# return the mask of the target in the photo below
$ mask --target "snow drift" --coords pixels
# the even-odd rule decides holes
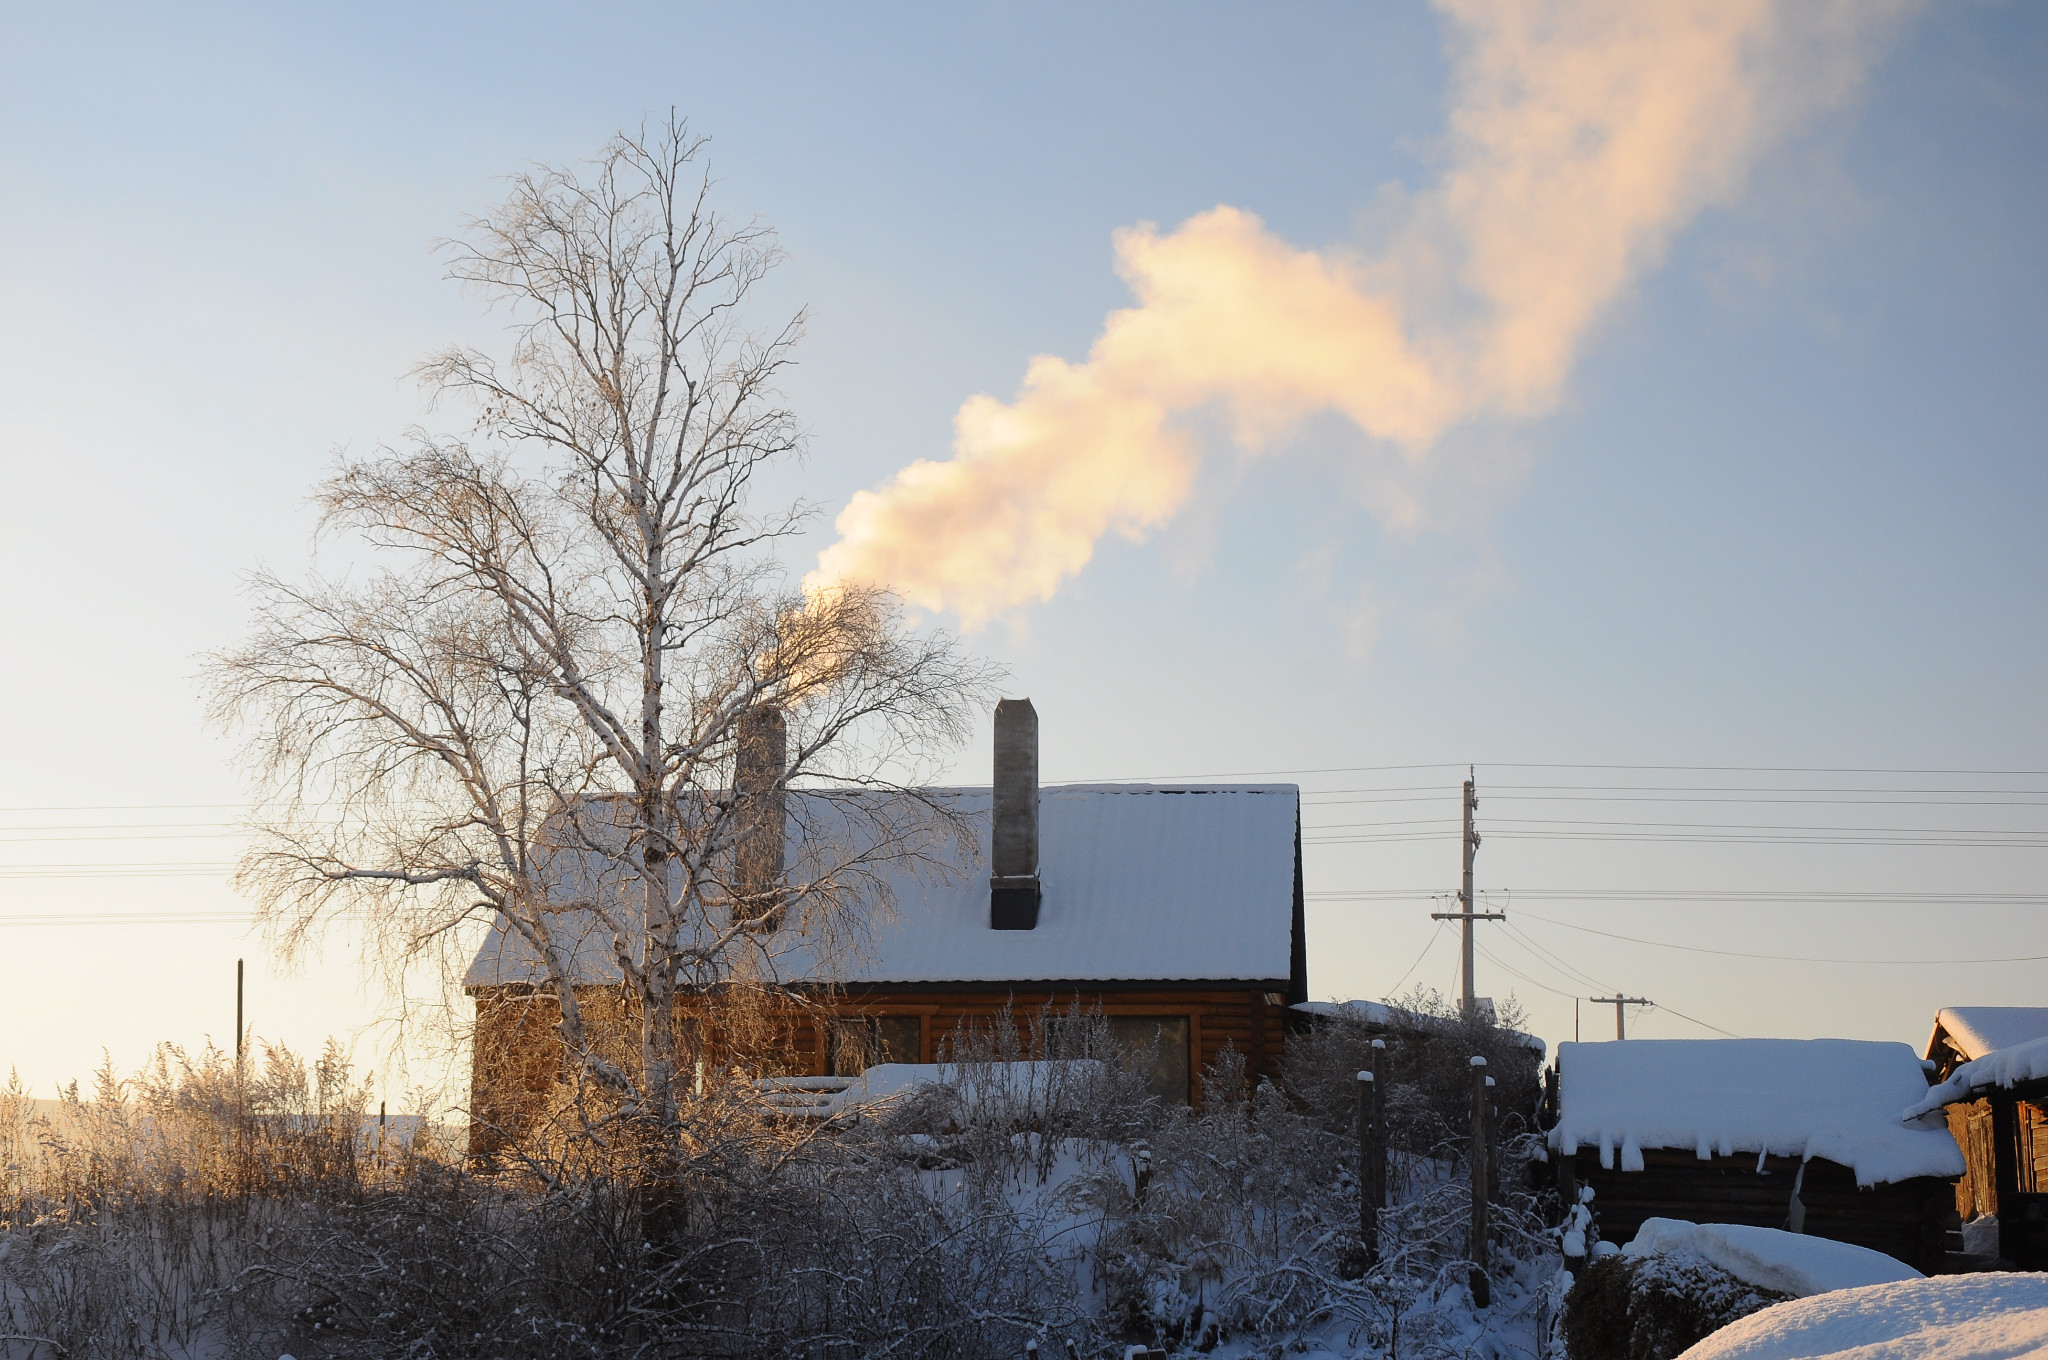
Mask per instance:
[[[1622,1251],[1631,1258],[1693,1255],[1758,1288],[1803,1297],[1844,1289],[1923,1278],[1919,1272],[1888,1255],[1856,1245],[1769,1228],[1730,1224],[1698,1224],[1669,1218],[1649,1218]]]
[[[2009,1360],[2048,1353],[2048,1275],[2007,1273],[1936,1277],[1837,1291],[1778,1305],[1733,1323],[1684,1352],[1681,1360],[1903,1360]]]

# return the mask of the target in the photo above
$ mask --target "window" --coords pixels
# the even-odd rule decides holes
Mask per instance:
[[[1190,1104],[1189,1020],[1184,1017],[1108,1016],[1107,1022],[1111,1038],[1125,1054],[1136,1059],[1147,1069],[1147,1092],[1164,1103]]]
[[[857,1076],[871,1066],[883,1063],[919,1063],[922,1059],[922,1017],[915,1015],[882,1015],[844,1018],[832,1023],[829,1038],[828,1066],[833,1075]]]
[[[1137,1062],[1147,1071],[1147,1092],[1165,1103],[1190,1104],[1190,1020],[1184,1016],[1139,1016],[1083,1014],[1050,1016],[1046,1028],[1046,1056],[1058,1058],[1116,1058]],[[1114,1051],[1105,1053],[1096,1046],[1105,1039]]]

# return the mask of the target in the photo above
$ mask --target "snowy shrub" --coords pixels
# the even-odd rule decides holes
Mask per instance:
[[[1594,1261],[1582,1272],[1566,1298],[1561,1327],[1571,1360],[1670,1360],[1721,1327],[1793,1296],[1755,1287],[1695,1256],[1673,1254],[1634,1258],[1614,1254]]]
[[[1224,1337],[1279,1343],[1333,1329],[1343,1345],[1366,1344],[1396,1355],[1463,1355],[1484,1335],[1492,1347],[1537,1354],[1548,1331],[1551,1281],[1559,1261],[1542,1204],[1520,1172],[1537,1145],[1527,1133],[1503,1138],[1500,1194],[1492,1206],[1489,1241],[1494,1303],[1484,1316],[1474,1315],[1468,1294],[1470,1181],[1466,1170],[1472,1051],[1509,1047],[1497,1034],[1476,1045],[1462,1026],[1419,1026],[1400,1037],[1401,1065],[1390,1065],[1389,1103],[1428,1112],[1408,1123],[1390,1155],[1391,1204],[1382,1211],[1378,1260],[1368,1267],[1358,1240],[1357,1044],[1371,1036],[1342,1030],[1290,1039],[1285,1088],[1266,1083],[1246,1090],[1243,1059],[1230,1051],[1207,1075],[1205,1109],[1164,1118],[1148,1139],[1145,1176],[1097,1175],[1086,1190],[1104,1223],[1096,1254],[1107,1322],[1124,1341],[1205,1350]],[[1436,1110],[1455,1081],[1462,1088],[1466,1120],[1457,1130]]]
[[[103,1072],[98,1089],[37,1120],[18,1086],[0,1094],[0,1334],[0,1358],[191,1356],[362,1360],[390,1356],[551,1360],[684,1356],[1001,1360],[1112,1355],[1128,1343],[1270,1355],[1312,1344],[1414,1357],[1547,1355],[1559,1257],[1520,1168],[1534,1140],[1503,1128],[1501,1188],[1490,1217],[1491,1308],[1475,1311],[1470,1298],[1468,1125],[1451,1122],[1453,1088],[1469,1093],[1471,1051],[1501,1052],[1500,1071],[1518,1081],[1509,1041],[1445,1024],[1416,1024],[1388,1061],[1389,1105],[1403,1110],[1375,1261],[1359,1243],[1355,1034],[1340,1027],[1290,1040],[1285,1082],[1250,1084],[1234,1051],[1206,1071],[1199,1112],[1147,1094],[1156,1054],[1119,1048],[1100,1014],[1045,1011],[958,1030],[945,1045],[951,1080],[829,1121],[789,1117],[746,1080],[713,1081],[684,1103],[680,1145],[649,1134],[624,1110],[545,1123],[483,1167],[422,1131],[386,1151],[338,1054],[307,1065],[279,1049],[253,1065],[165,1050],[147,1073],[124,1083]]]
[[[1531,1131],[1542,1084],[1542,1056],[1513,1028],[1521,1022],[1520,1010],[1511,999],[1501,1004],[1496,1023],[1481,1017],[1467,1018],[1434,991],[1418,991],[1389,1005],[1387,1025],[1379,1029],[1347,1015],[1329,1017],[1308,1033],[1288,1037],[1284,1061],[1284,1085],[1289,1093],[1320,1126],[1337,1135],[1356,1137],[1358,1072],[1369,1067],[1372,1040],[1382,1039],[1382,1079],[1389,1083],[1386,1104],[1390,1148],[1416,1156],[1433,1157],[1462,1146],[1469,1133],[1471,1100],[1470,1057],[1485,1056],[1488,1074],[1493,1077],[1502,1139]]]
[[[243,1280],[248,1267],[291,1231],[310,1206],[352,1196],[360,1185],[359,1131],[367,1096],[334,1046],[309,1066],[283,1048],[265,1048],[262,1061],[239,1063],[212,1047],[196,1057],[166,1044],[140,1074],[125,1080],[103,1065],[90,1095],[66,1088],[55,1112],[37,1116],[17,1079],[0,1092],[0,1133],[7,1166],[0,1207],[0,1332],[14,1337],[0,1353],[151,1358],[249,1338],[267,1329],[267,1302]]]

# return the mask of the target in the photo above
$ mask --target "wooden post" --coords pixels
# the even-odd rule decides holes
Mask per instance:
[[[1469,1284],[1475,1306],[1483,1308],[1490,1305],[1490,1282],[1487,1271],[1489,1225],[1488,1202],[1489,1174],[1488,1122],[1489,1084],[1485,1057],[1475,1055],[1470,1060],[1472,1075],[1472,1106],[1469,1151],[1471,1175],[1471,1215],[1469,1255],[1472,1262]]]
[[[1369,1069],[1357,1072],[1358,1090],[1358,1130],[1359,1152],[1358,1174],[1360,1205],[1359,1233],[1365,1261],[1368,1266],[1377,1264],[1378,1218],[1380,1205],[1375,1196],[1373,1161],[1374,1144],[1373,1109],[1377,1075]]]
[[[1384,1061],[1386,1049],[1384,1039],[1374,1039],[1371,1044],[1370,1069],[1374,1073],[1373,1092],[1373,1130],[1372,1185],[1375,1205],[1384,1208],[1389,1199],[1388,1168],[1388,1145],[1386,1119],[1386,1090],[1387,1078]]]
[[[1489,1076],[1484,1080],[1486,1116],[1486,1138],[1488,1177],[1488,1190],[1487,1197],[1489,1202],[1500,1198],[1500,1166],[1498,1112],[1495,1098],[1496,1082]]]
[[[2010,1092],[1993,1092],[1989,1098],[1992,1120],[1992,1173],[1998,1221],[1999,1256],[2016,1263],[2024,1253],[2026,1226],[2019,1201],[2021,1140],[2018,1101]]]
[[[1384,1041],[1375,1038],[1369,1051],[1370,1070],[1359,1071],[1359,1153],[1360,1233],[1367,1266],[1378,1263],[1379,1216],[1386,1200],[1386,1144],[1384,1120],[1384,1096],[1381,1068]]]

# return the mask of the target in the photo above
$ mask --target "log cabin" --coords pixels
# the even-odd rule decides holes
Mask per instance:
[[[1278,1074],[1287,1008],[1306,999],[1299,789],[1279,784],[1086,785],[1039,787],[1037,715],[1028,699],[997,705],[992,786],[919,791],[972,835],[928,839],[912,853],[866,865],[871,890],[851,937],[832,949],[793,920],[759,940],[763,970],[813,1003],[793,1009],[773,1075],[854,1075],[873,1062],[938,1062],[962,1028],[1077,1010],[1101,1014],[1114,1039],[1150,1053],[1152,1090],[1162,1099],[1201,1104],[1204,1070],[1233,1048],[1253,1078]],[[472,1152],[484,1151],[514,1133],[561,1070],[546,971],[526,939],[501,923],[489,932],[468,971],[465,988],[476,1004]],[[807,841],[832,841],[857,793],[789,788],[777,794],[770,845],[741,845],[742,875],[799,877],[811,854]],[[604,994],[618,992],[612,936],[590,919],[566,948],[579,996],[602,1014]],[[736,783],[775,784],[780,729],[758,745],[768,757],[738,771]],[[692,1025],[695,1001],[687,992],[678,1002],[679,1020]],[[574,933],[577,911],[564,908],[557,933]],[[562,891],[569,898],[601,889],[570,883]]]
[[[1944,1007],[1937,1014],[1924,1056],[1941,1084],[1921,1103],[1930,1111],[1940,1107],[1968,1165],[1955,1191],[1960,1219],[1994,1230],[1995,1236],[1968,1232],[1965,1236],[1996,1243],[1996,1256],[2025,1270],[2048,1270],[2048,1007]]]
[[[1929,1088],[1920,1059],[1906,1044],[1843,1040],[1729,1039],[1563,1043],[1558,1046],[1554,1122],[1546,1135],[1560,1189],[1572,1200],[1581,1186],[1594,1191],[1590,1206],[1602,1240],[1623,1245],[1650,1218],[1752,1225],[1806,1233],[1879,1250],[1925,1272],[1941,1268],[1950,1248],[1954,1182],[1964,1169],[1962,1154],[1944,1124],[1902,1116]]]

